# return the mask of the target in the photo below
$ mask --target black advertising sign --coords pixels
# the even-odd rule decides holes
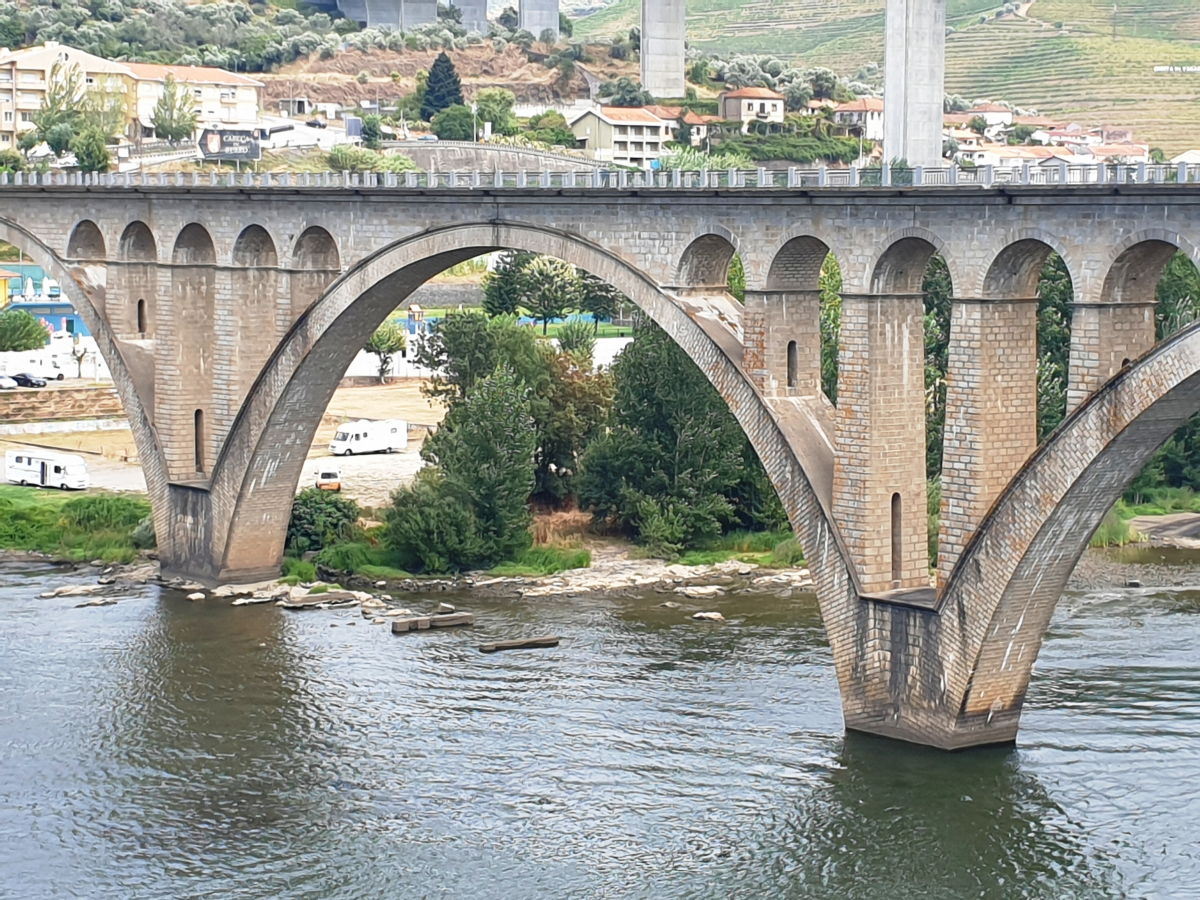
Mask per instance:
[[[236,161],[237,160],[254,161],[261,159],[262,153],[258,130],[206,130],[201,134],[200,147],[204,159]]]

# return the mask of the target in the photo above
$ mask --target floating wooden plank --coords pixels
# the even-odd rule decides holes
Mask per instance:
[[[392,623],[392,632],[397,635],[415,631],[452,627],[474,626],[474,615],[469,613],[454,613],[448,614],[394,619]]]
[[[480,645],[479,650],[484,653],[492,653],[510,650],[525,649],[540,649],[556,647],[560,644],[560,638],[556,636],[546,636],[520,640],[502,641]]]

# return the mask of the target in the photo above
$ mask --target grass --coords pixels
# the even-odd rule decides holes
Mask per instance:
[[[686,566],[714,565],[731,559],[764,566],[788,567],[803,564],[803,555],[790,532],[784,531],[750,532],[744,531],[733,531],[703,546],[685,551],[676,562]]]
[[[1159,516],[1185,512],[1200,512],[1200,496],[1189,488],[1157,488],[1133,499],[1137,502],[1119,501],[1114,511],[1116,515],[1126,521],[1137,516]]]
[[[309,583],[317,581],[317,572],[314,564],[294,557],[285,557],[282,566],[282,582],[294,585],[304,582]]]
[[[1092,538],[1090,546],[1094,548],[1113,546],[1122,546],[1142,540],[1142,536],[1130,528],[1128,521],[1124,519],[1115,510],[1109,512]]]
[[[409,573],[395,566],[395,561],[383,545],[366,542],[336,544],[325,548],[315,557],[316,564],[336,571],[360,574],[379,579],[402,579],[412,577]]]
[[[131,536],[140,521],[151,513],[146,500],[120,495],[94,493],[82,495],[0,484],[0,548],[43,552],[62,559],[81,560],[101,559],[106,562],[130,562],[138,556]]]
[[[569,570],[587,568],[591,566],[591,552],[583,548],[566,546],[537,546],[524,551],[516,560],[502,564],[491,570],[490,575],[509,577],[541,577]]]

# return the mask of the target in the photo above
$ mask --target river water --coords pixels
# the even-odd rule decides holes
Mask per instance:
[[[84,579],[29,564],[0,563],[0,898],[262,898],[268,900],[367,898],[882,898],[1193,898],[1200,889],[1200,591],[1135,589],[1067,596],[1060,605],[1033,683],[1018,747],[950,755],[843,733],[834,674],[813,599],[736,596],[717,601],[729,624],[701,624],[657,605],[666,598],[471,602],[480,624],[474,631],[396,636],[348,611],[289,613],[270,606],[236,608],[148,588],[125,593],[117,606],[75,609],[76,598],[36,599],[46,587]],[[476,648],[482,637],[563,635],[559,649],[484,656]]]

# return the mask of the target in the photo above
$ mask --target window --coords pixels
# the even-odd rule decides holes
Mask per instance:
[[[62,472],[62,467],[58,465],[55,465],[53,469],[55,475],[56,474],[61,474]]]
[[[891,500],[891,558],[892,578],[894,586],[898,587],[902,579],[902,499],[900,493],[894,493]]]
[[[796,341],[789,341],[787,345],[786,355],[787,375],[787,388],[798,388],[798,346]]]
[[[13,111],[4,111],[3,116],[3,122],[13,122]]]
[[[96,82],[94,76],[85,76],[85,82],[87,86],[94,86]]]
[[[10,134],[6,133],[4,134],[0,134],[0,143],[8,144],[11,143],[12,138]]]
[[[137,301],[137,331],[143,335],[146,331],[146,311],[144,298]]]
[[[197,98],[202,98],[202,89],[197,87],[193,89],[194,97]]]
[[[30,123],[32,122],[32,114],[29,112],[21,112],[21,122]]]
[[[205,459],[204,446],[204,415],[203,410],[197,409],[194,414],[194,445],[195,469],[199,474],[204,472]]]
[[[25,83],[36,83],[40,82],[42,78],[42,74],[37,72],[22,72],[20,80]]]

